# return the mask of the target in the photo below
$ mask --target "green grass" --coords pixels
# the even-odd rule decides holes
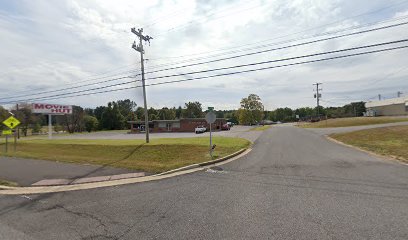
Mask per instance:
[[[18,185],[17,183],[5,180],[0,179],[0,185],[5,186],[13,187],[17,187]]]
[[[403,161],[408,162],[408,126],[394,126],[392,127],[387,127],[370,129],[344,133],[331,134],[330,137],[345,143],[351,145],[370,151],[383,155],[390,156],[394,157]]]
[[[17,152],[10,152],[10,155],[18,157],[38,159],[85,164],[93,164],[138,170],[156,173],[165,171],[196,163],[207,161],[211,159],[208,153],[209,145],[209,138],[174,138],[172,139],[151,139],[150,144],[145,144],[143,140],[92,140],[70,139],[56,139],[52,140],[44,139],[31,139],[23,140],[18,143]],[[237,138],[217,137],[213,137],[213,144],[217,145],[214,153],[214,157],[222,157],[249,146],[250,142],[244,139]]]
[[[263,126],[255,127],[250,129],[249,131],[263,131],[268,129],[272,127],[269,125],[265,125]]]
[[[325,128],[340,127],[357,126],[389,123],[400,122],[404,122],[408,121],[408,117],[356,117],[352,118],[341,118],[324,120],[319,122],[311,123],[300,124],[299,127],[308,128]]]

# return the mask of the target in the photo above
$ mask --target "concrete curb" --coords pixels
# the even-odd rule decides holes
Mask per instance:
[[[340,141],[333,138],[328,135],[325,135],[325,138],[330,141],[343,146],[351,148],[358,151],[363,152],[370,155],[378,158],[388,162],[392,161],[393,163],[397,163],[408,166],[408,163],[405,162],[395,157],[391,156],[381,155],[374,152],[369,151],[362,148],[357,147]]]
[[[227,160],[236,156],[242,153],[247,150],[247,148],[243,148],[238,151],[224,157],[217,159],[201,163],[195,164],[190,165],[176,169],[175,169],[165,172],[156,175],[158,175],[159,176],[186,170],[195,169],[193,168],[198,168],[214,164]]]
[[[199,171],[204,169],[203,167],[208,165],[215,164],[221,165],[235,160],[247,154],[251,151],[251,148],[247,149],[246,148],[238,151],[225,157],[204,163],[196,164],[177,169],[164,173],[142,177],[131,178],[98,182],[75,184],[71,185],[53,186],[24,187],[12,187],[4,186],[0,185],[0,195],[11,195],[30,194],[34,194],[53,193],[70,191],[91,189],[104,187],[108,187],[129,184],[153,181],[174,177]]]

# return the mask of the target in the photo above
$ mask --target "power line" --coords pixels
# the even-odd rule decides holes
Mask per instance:
[[[228,73],[218,74],[207,76],[185,79],[179,80],[167,81],[156,83],[147,84],[144,86],[154,86],[167,84],[184,82],[204,79],[216,77],[233,75],[252,72],[260,71],[278,68],[300,65],[319,62],[344,58],[364,55],[369,54],[389,51],[408,48],[408,44],[404,46],[402,46],[376,50],[363,52],[344,55],[332,57],[306,61],[275,66],[266,67],[254,69],[238,71]],[[84,96],[102,93],[112,92],[131,89],[143,87],[141,86],[133,86],[131,87],[114,89],[97,92],[87,93],[76,95],[61,97],[62,96],[53,97],[47,96],[40,99],[47,100],[58,99],[62,98],[73,97]],[[26,100],[21,100],[5,102],[1,102],[4,104],[14,103],[18,102],[34,100],[32,99],[24,99]]]
[[[398,26],[408,24],[408,21],[403,23],[395,24],[363,31],[347,34],[336,36],[329,38],[321,39],[313,41],[292,45],[282,47],[273,49],[265,50],[263,51],[273,51],[293,47],[302,45],[311,44],[317,42],[329,40],[342,37],[359,34],[374,31],[380,30],[384,29]],[[181,68],[197,65],[218,61],[226,60],[228,59],[216,59],[216,60],[204,62],[169,68],[156,70],[157,71],[152,71],[145,73],[147,74],[176,69]],[[109,82],[123,78],[116,78],[111,80],[103,81],[93,83],[65,89],[66,90],[81,88],[81,87],[99,84],[102,83]],[[93,81],[110,77],[114,77],[118,75],[112,75],[103,77],[90,79],[83,81],[78,82],[69,84],[67,85],[76,85],[82,83]],[[53,90],[37,93],[38,94],[42,94],[57,91],[64,90],[62,89],[56,89],[58,90]],[[146,67],[149,69],[153,69],[157,68],[161,66],[167,66],[165,65],[155,65],[157,66]],[[17,92],[17,93],[44,89],[42,88],[36,88],[38,89],[33,89]],[[137,70],[131,70],[125,72],[117,73],[120,74],[131,73]],[[14,96],[11,97],[22,97],[31,95],[29,94],[24,94],[26,95]],[[241,57],[245,56],[245,54],[241,55],[230,57],[232,58]],[[256,52],[254,53],[250,53],[250,55],[255,54],[260,54]],[[2,97],[0,99],[10,98],[8,97]],[[166,65],[173,65],[176,63]],[[106,74],[108,72],[103,73],[101,74]],[[128,67],[126,66],[122,67],[119,68]],[[139,74],[134,76],[141,75]],[[183,61],[182,63],[187,61]],[[55,88],[50,88],[53,89]]]
[[[318,53],[299,56],[280,59],[267,61],[258,62],[254,63],[237,65],[233,66],[218,68],[199,71],[185,73],[169,75],[161,76],[157,77],[147,78],[146,80],[165,78],[177,76],[191,75],[192,74],[203,73],[215,71],[224,70],[235,68],[246,67],[250,66],[259,65],[284,61],[293,60],[301,58],[311,57],[330,54],[361,49],[375,47],[392,44],[407,42],[408,40],[408,39],[403,39],[401,40],[400,40],[375,44],[363,46],[344,49]]]
[[[148,72],[145,73],[148,74],[155,73],[164,71],[176,69],[193,66],[199,65],[216,62],[233,59],[248,56],[260,54],[273,51],[280,50],[293,47],[301,46],[310,44],[329,40],[360,34],[370,32],[381,30],[385,29],[404,25],[408,24],[408,22],[402,22],[404,23],[400,23],[386,26],[367,30],[352,33],[344,34],[336,36],[320,39],[291,45],[275,48],[260,51],[249,53],[237,55],[229,57],[221,58],[203,62],[195,63],[179,66],[162,69]]]
[[[115,81],[128,78],[132,78],[136,76],[140,75],[139,73],[138,75],[121,77],[107,80],[94,83],[87,84],[79,86],[72,87],[59,89],[58,90],[42,91],[44,92],[35,93],[34,95],[41,95],[43,94],[50,93],[58,91],[63,91],[80,88],[87,86],[89,86],[104,83]],[[15,98],[30,96],[34,96],[32,95],[34,94],[28,94],[24,95],[12,96],[11,98]],[[2,97],[0,100],[3,99],[11,99],[9,98],[11,97]]]
[[[146,80],[152,80],[173,77],[182,76],[195,74],[199,73],[203,73],[238,68],[266,64],[298,59],[318,56],[330,54],[343,52],[356,50],[375,47],[398,43],[407,42],[408,39],[402,39],[404,40],[399,40],[368,45],[357,47],[350,48],[331,51],[317,53],[287,58],[273,60],[246,64],[232,66],[220,68],[211,69],[200,71],[196,71],[185,73],[174,74],[149,78],[146,78]],[[95,90],[123,85],[140,81],[141,80],[134,80],[130,81],[94,88],[82,90],[70,93],[63,93],[55,95],[49,97],[60,96],[69,95],[69,94],[85,92]],[[41,99],[41,97],[37,98],[33,98],[29,100],[34,100]],[[113,80],[108,80],[104,82],[112,81]],[[140,75],[140,74],[133,76],[134,77]],[[130,77],[125,78],[131,78]],[[67,89],[62,89],[65,90]],[[54,92],[56,91],[51,91]]]

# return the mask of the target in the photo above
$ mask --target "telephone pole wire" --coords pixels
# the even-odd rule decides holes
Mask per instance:
[[[141,66],[142,84],[144,101],[144,105],[145,125],[146,139],[146,143],[149,143],[149,123],[147,107],[147,102],[145,85],[144,66],[144,60],[143,56],[144,52],[143,45],[143,41],[148,42],[150,46],[150,40],[154,38],[147,35],[145,36],[141,33],[143,33],[143,28],[138,29],[136,30],[135,28],[131,28],[131,32],[135,34],[139,39],[139,45],[136,45],[136,41],[133,42],[132,48],[139,52],[140,52],[141,60]]]
[[[322,85],[322,83],[316,83],[312,85],[316,85],[316,94],[313,96],[316,98],[317,102],[317,115],[320,120],[320,114],[319,110],[320,112],[319,108],[320,104],[319,106],[321,95],[319,92],[320,91],[323,89],[319,89],[319,85]]]

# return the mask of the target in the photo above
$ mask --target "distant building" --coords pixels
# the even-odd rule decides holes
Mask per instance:
[[[366,116],[395,116],[408,115],[408,97],[398,97],[400,98],[396,98],[376,101],[371,101],[366,103],[365,106],[367,109]]]
[[[194,132],[196,127],[201,126],[205,126],[209,131],[209,125],[204,118],[185,118],[187,119],[171,120],[155,120],[149,121],[149,128],[150,132]],[[129,124],[131,124],[131,132],[135,133],[144,132],[145,130],[145,125],[144,121],[128,121]],[[222,118],[217,118],[215,122],[212,125],[212,130],[217,131],[221,130],[222,126],[227,123],[226,119]]]

